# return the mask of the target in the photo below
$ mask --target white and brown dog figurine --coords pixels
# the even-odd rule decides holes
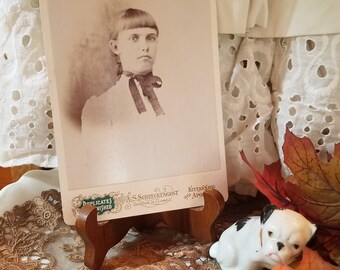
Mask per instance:
[[[223,232],[218,242],[214,243],[209,250],[210,256],[216,259],[222,270],[257,270],[265,268],[271,269],[276,265],[281,264],[290,265],[301,254],[302,250],[315,234],[316,226],[310,222],[300,214],[291,210],[278,208],[273,205],[267,205],[263,210],[261,217],[248,217],[240,220]]]

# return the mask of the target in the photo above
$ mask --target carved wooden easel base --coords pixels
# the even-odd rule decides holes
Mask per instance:
[[[125,218],[111,220],[99,225],[97,219],[97,211],[96,207],[89,205],[84,206],[77,214],[76,223],[76,229],[79,234],[85,243],[85,251],[84,264],[89,268],[95,270],[100,269],[108,250],[122,240],[132,226],[138,229],[155,227],[159,222],[163,222],[170,227],[182,232],[191,234],[195,238],[202,244],[211,242],[216,240],[216,234],[213,226],[215,221],[222,212],[225,203],[222,195],[218,190],[207,190],[203,193],[204,199],[204,207],[177,210],[165,212]]]

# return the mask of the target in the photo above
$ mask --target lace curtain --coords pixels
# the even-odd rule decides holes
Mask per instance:
[[[340,118],[339,72],[340,64],[340,34],[303,35],[284,38],[250,37],[261,36],[260,30],[268,27],[268,33],[262,33],[263,37],[273,30],[270,26],[273,19],[273,11],[278,8],[267,1],[259,1],[257,6],[253,1],[245,1],[248,13],[243,8],[235,9],[248,18],[248,22],[244,22],[236,29],[254,27],[246,35],[228,34],[219,34],[220,65],[227,169],[229,185],[235,186],[239,192],[252,194],[256,191],[247,180],[254,176],[239,156],[239,151],[244,150],[249,160],[257,169],[262,170],[264,164],[268,164],[282,157],[283,136],[287,127],[297,136],[309,136],[318,150],[333,153],[333,144],[339,141],[340,128],[336,124]],[[44,167],[57,167],[52,113],[49,93],[46,60],[42,43],[42,35],[38,0],[0,0],[0,123],[0,166],[13,166],[32,163]],[[235,7],[236,2],[218,0],[220,29],[227,30],[224,12],[231,11],[225,7]],[[319,8],[315,1],[307,1],[315,14]],[[340,24],[336,22],[329,26],[332,32],[339,30]],[[234,16],[229,22],[236,24]],[[316,31],[324,31],[320,25]],[[290,173],[284,168],[284,175]],[[296,20],[295,12],[291,18]]]

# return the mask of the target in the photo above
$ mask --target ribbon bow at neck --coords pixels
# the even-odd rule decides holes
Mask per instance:
[[[162,82],[161,77],[155,76],[151,73],[145,75],[141,75],[125,74],[130,77],[129,81],[129,85],[130,91],[138,112],[140,114],[147,111],[138,89],[136,85],[135,81],[138,81],[142,89],[143,95],[147,97],[153,109],[157,116],[164,114],[154,90],[154,88],[159,88],[162,86]]]

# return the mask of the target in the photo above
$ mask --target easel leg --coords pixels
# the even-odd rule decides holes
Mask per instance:
[[[78,233],[85,242],[85,249],[84,264],[91,269],[96,270],[100,269],[108,250],[119,242],[127,233],[131,227],[138,224],[138,217],[132,217],[128,218],[111,220],[99,225],[97,218],[97,210],[95,206],[87,205],[79,210],[76,221],[76,229]]]
[[[216,220],[221,214],[224,208],[225,202],[223,197],[221,193],[216,190],[207,190],[203,193],[204,199],[204,206],[200,208],[194,208],[188,209],[189,213],[189,217],[190,227],[189,233],[195,238],[202,244],[209,243],[216,240],[217,236],[214,228],[214,224]]]

